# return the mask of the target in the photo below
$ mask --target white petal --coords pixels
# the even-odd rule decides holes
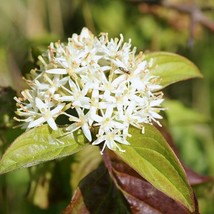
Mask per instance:
[[[63,85],[70,79],[67,77],[65,77],[59,81],[60,84],[58,85]]]
[[[165,100],[163,99],[156,99],[158,100],[154,100],[150,102],[150,106],[158,106]]]
[[[63,96],[56,99],[59,101],[63,101],[61,102],[66,101],[64,102],[69,101],[74,101],[74,97],[72,96]]]
[[[39,126],[45,122],[46,120],[42,117],[39,118],[29,123],[28,128],[31,128]]]
[[[92,97],[94,98],[98,98],[99,94],[99,90],[97,88],[99,87],[95,87],[92,92]],[[97,85],[97,84],[96,83],[96,85]],[[94,86],[95,86],[95,85],[94,84]]]
[[[111,66],[102,66],[100,69],[101,72],[103,72],[107,70],[110,70],[111,68]]]
[[[82,117],[84,117],[84,114],[81,108],[79,107],[77,107],[75,108],[78,114],[79,118]]]
[[[73,88],[77,90],[79,89],[78,86],[79,85],[76,85],[70,78],[69,81],[69,85],[72,90]]]
[[[58,129],[56,124],[53,118],[49,118],[47,121],[48,125],[54,130],[57,130]]]
[[[69,121],[74,122],[79,122],[81,120],[79,118],[71,115],[69,115]],[[68,116],[66,113],[64,114]]]
[[[115,150],[116,144],[114,141],[115,140],[106,140],[106,142],[104,143],[106,143],[108,148],[111,150]]]
[[[115,79],[113,80],[112,85],[114,87],[115,87],[119,86],[122,82],[126,82],[127,81],[126,77],[127,79],[126,75],[121,75],[119,76]]]
[[[43,110],[41,109],[46,109],[47,108],[45,104],[44,104],[40,98],[37,97],[35,98],[36,106],[41,112]]]
[[[71,124],[68,128],[67,126],[66,130],[73,132],[79,129],[80,127],[81,126],[77,123],[75,123]]]
[[[102,122],[103,119],[104,118],[96,114],[94,115],[93,116],[93,120],[99,123]]]
[[[124,63],[118,59],[114,60],[111,61],[116,65],[116,66],[121,67],[125,69],[126,69],[126,67]]]
[[[147,63],[147,61],[142,61],[144,62],[139,63],[136,70],[134,72],[136,76],[138,73],[143,71],[144,70],[145,70]]]
[[[46,70],[46,73],[55,74],[67,74],[67,73],[66,69],[61,69],[58,68],[54,69]]]
[[[98,108],[101,109],[107,109],[108,108],[110,104],[106,102],[102,102],[102,101],[98,103]]]
[[[90,143],[92,139],[90,128],[89,130],[89,128],[88,124],[84,124],[82,127],[83,132],[85,136],[89,141]]]
[[[111,105],[110,104],[108,109],[107,107],[105,114],[105,117],[110,118],[111,118],[113,110],[113,106]]]
[[[103,142],[105,139],[104,137],[99,137],[91,144],[93,145],[97,145]]]
[[[91,38],[89,37],[93,34],[87,29],[89,28],[84,27],[81,32],[80,34],[80,38]]]
[[[126,140],[123,138],[119,136],[115,136],[114,139],[116,141],[122,144],[129,145],[131,144]]]
[[[151,116],[158,119],[162,119],[162,116],[157,113],[153,111],[150,111]]]
[[[59,114],[61,110],[62,110],[65,105],[66,104],[59,104],[57,107],[52,110],[51,111],[51,115],[53,116]]]

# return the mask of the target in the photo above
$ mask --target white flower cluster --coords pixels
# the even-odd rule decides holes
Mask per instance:
[[[31,88],[21,92],[22,97],[16,99],[18,108],[16,113],[20,117],[14,119],[24,122],[22,126],[27,129],[39,126],[47,122],[53,130],[57,130],[56,118],[60,115],[64,115],[68,118],[68,123],[66,127],[67,132],[73,132],[78,129],[81,128],[86,138],[91,142],[92,138],[91,131],[93,127],[97,127],[96,139],[91,144],[96,145],[103,143],[102,153],[106,146],[112,150],[118,149],[123,151],[117,143],[128,144],[127,137],[130,137],[129,130],[130,125],[137,127],[143,131],[145,123],[151,123],[154,121],[159,124],[157,120],[162,118],[158,112],[163,109],[160,106],[163,101],[162,96],[162,92],[156,92],[161,88],[158,84],[159,78],[151,75],[150,68],[152,65],[152,61],[146,61],[142,52],[136,55],[136,48],[131,48],[131,41],[127,42],[123,42],[123,36],[109,40],[107,33],[103,33],[99,37],[95,37],[87,28],[83,28],[80,35],[75,34],[69,39],[66,45],[59,42],[51,43],[48,50],[39,58],[41,63],[40,69],[31,70],[30,79],[26,81]]]

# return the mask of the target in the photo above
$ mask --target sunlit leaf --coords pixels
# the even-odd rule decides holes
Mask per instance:
[[[126,152],[115,151],[118,156],[125,162],[129,165],[144,178],[149,182],[156,188],[164,193],[168,196],[184,205],[186,207],[192,212],[195,210],[195,206],[193,198],[193,194],[192,190],[187,181],[185,173],[181,165],[176,156],[163,137],[160,133],[154,126],[150,125],[145,125],[145,132],[143,135],[139,129],[131,127],[130,130],[130,134],[133,136],[128,139],[131,145],[121,145],[122,149],[126,150]]]
[[[63,132],[63,129],[59,129],[56,131],[52,131],[47,125],[43,125],[43,126],[30,130],[24,133],[17,138],[11,145],[7,150],[0,161],[0,174],[4,173],[23,167],[27,167],[38,164],[42,162],[51,160],[73,154],[82,149],[87,145],[86,140],[83,135],[80,131],[73,133],[67,134]]]
[[[147,60],[152,59],[154,63],[153,62],[153,66],[151,69],[153,75],[161,77],[160,78],[160,84],[163,88],[173,83],[191,78],[202,77],[202,76],[198,68],[190,61],[186,58],[182,56],[173,53],[163,52],[154,52],[150,53],[146,53],[145,56]]]

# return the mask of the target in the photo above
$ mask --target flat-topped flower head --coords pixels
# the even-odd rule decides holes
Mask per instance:
[[[48,49],[43,55],[39,57],[40,63],[40,69],[32,70],[29,80],[27,82],[30,88],[22,92],[22,97],[16,99],[18,108],[16,113],[19,117],[14,119],[23,122],[23,128],[29,129],[40,126],[46,123],[54,130],[59,129],[56,120],[61,114],[68,118],[65,125],[67,132],[73,132],[78,129],[82,129],[84,136],[94,145],[103,144],[102,153],[106,147],[112,150],[119,149],[122,153],[123,151],[118,144],[124,144],[129,145],[127,138],[131,136],[129,133],[129,127],[134,126],[144,131],[144,124],[154,122],[160,125],[158,120],[162,118],[159,112],[162,110],[161,105],[163,101],[163,95],[160,91],[159,78],[151,74],[151,68],[154,62],[145,60],[144,56],[142,52],[136,53],[136,48],[131,46],[131,40],[125,43],[122,34],[119,38],[109,39],[107,33],[102,33],[97,37],[92,34],[87,28],[83,28],[80,35],[75,34],[70,38],[66,44],[59,42],[51,43]],[[97,131],[96,135],[91,132],[92,129]]]

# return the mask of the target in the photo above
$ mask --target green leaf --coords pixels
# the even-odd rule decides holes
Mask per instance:
[[[63,132],[61,128],[56,131],[51,130],[47,125],[43,125],[43,126],[29,130],[18,137],[11,145],[7,150],[0,161],[0,174],[4,173],[23,167],[27,167],[38,164],[42,162],[47,161],[66,156],[70,155],[77,152],[82,149],[87,145],[86,140],[83,134],[79,131],[74,133],[67,134]]]
[[[152,73],[153,75],[161,77],[160,84],[163,88],[173,83],[191,78],[202,77],[202,76],[198,68],[190,61],[186,58],[182,56],[173,53],[163,52],[155,52],[151,53],[146,53],[144,57],[148,60],[152,59],[154,62],[152,68],[151,66]]]
[[[129,165],[156,188],[164,193],[168,196],[182,204],[191,211],[195,211],[195,207],[192,190],[187,181],[186,175],[178,159],[166,141],[158,130],[154,126],[150,125],[145,125],[145,132],[143,135],[140,130],[133,127],[130,128],[130,133],[132,136],[128,140],[132,145],[121,145],[122,150],[123,148],[126,152],[115,151],[116,154],[121,157],[123,161]]]

